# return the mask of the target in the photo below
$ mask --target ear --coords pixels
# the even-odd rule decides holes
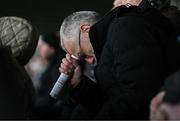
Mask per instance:
[[[91,25],[89,24],[84,24],[80,26],[80,30],[83,32],[84,32],[88,33],[90,29]]]

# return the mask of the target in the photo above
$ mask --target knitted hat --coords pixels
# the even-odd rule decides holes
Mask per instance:
[[[16,17],[1,17],[0,20],[0,45],[5,46],[10,46],[12,52],[14,56],[18,61],[20,64],[24,65],[27,63],[34,53],[38,40],[38,35],[36,30],[34,26],[28,21],[22,18]]]

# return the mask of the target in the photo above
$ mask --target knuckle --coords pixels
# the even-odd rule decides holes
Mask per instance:
[[[66,58],[63,58],[62,61],[64,64],[66,62]]]
[[[73,65],[69,65],[72,70],[74,67]]]
[[[63,67],[63,63],[61,63],[61,67]]]
[[[67,52],[66,57],[69,57],[71,55],[68,53]]]
[[[61,66],[64,70],[65,67],[63,63]]]
[[[61,68],[58,70],[62,73],[64,73],[64,70]]]
[[[69,54],[68,52],[66,55],[66,58]]]
[[[62,61],[64,64],[68,66],[70,63],[65,57]]]
[[[66,58],[70,63],[71,61],[71,57],[69,53],[66,57]]]
[[[59,68],[59,72],[61,72],[61,68]]]
[[[69,64],[66,60],[64,63],[67,67]]]

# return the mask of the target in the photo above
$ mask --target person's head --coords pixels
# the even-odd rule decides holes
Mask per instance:
[[[40,42],[38,46],[38,48],[39,56],[44,59],[49,59],[54,56],[56,52],[59,48],[59,38],[56,34],[52,33],[53,34],[49,34],[41,35],[39,38]]]
[[[114,0],[113,4],[114,8],[119,6],[128,4],[137,6],[143,1],[141,0]]]
[[[180,1],[178,0],[171,0],[171,5],[178,7],[179,10],[180,8]]]
[[[78,11],[80,12],[75,12],[70,15],[64,19],[60,28],[60,35],[61,47],[68,53],[77,57],[79,57],[84,56],[85,60],[91,64],[94,59],[94,51],[89,38],[89,33],[90,27],[94,24],[100,19],[100,15],[96,12],[92,11]]]
[[[36,49],[38,41],[38,31],[36,27],[29,21],[23,18],[19,17],[12,16],[8,16],[6,17],[1,17],[0,20],[0,29],[1,27],[0,36],[0,43],[5,47],[9,46],[11,50],[13,55],[21,65],[26,65],[29,61],[33,55]]]
[[[153,120],[157,119],[161,120],[176,119],[180,119],[180,80],[180,71],[177,72],[171,75],[167,78],[166,79],[164,84],[162,88],[161,87],[161,92],[156,96],[155,96],[151,102],[150,109],[150,118]]]
[[[148,0],[148,1],[151,5],[152,6],[157,9],[160,10],[164,9],[170,6],[171,0]]]

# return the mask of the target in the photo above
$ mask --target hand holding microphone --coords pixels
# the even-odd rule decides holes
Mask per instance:
[[[80,82],[81,72],[80,66],[77,63],[77,61],[80,59],[75,56],[68,54],[66,54],[66,58],[63,58],[59,70],[61,73],[61,74],[55,84],[53,88],[50,93],[51,97],[55,98],[56,99],[58,95],[61,91],[65,83],[69,80],[70,80],[70,84],[74,87]],[[73,75],[71,75],[72,73],[73,71]]]

